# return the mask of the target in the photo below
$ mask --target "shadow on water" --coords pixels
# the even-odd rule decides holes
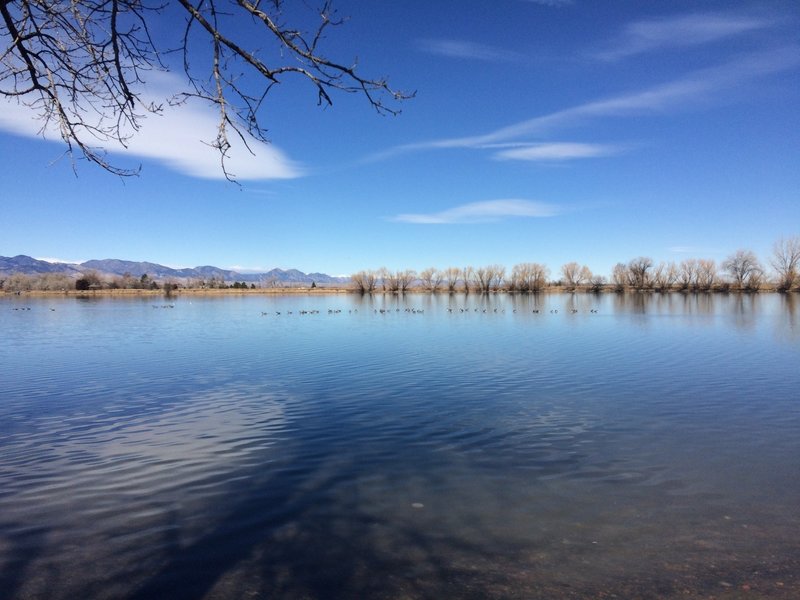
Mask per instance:
[[[514,508],[516,490],[501,488],[487,490],[465,509],[461,498],[447,498],[452,510],[428,512],[435,497],[416,507],[406,498],[407,474],[413,472],[418,490],[441,490],[450,474],[442,470],[441,459],[424,448],[409,452],[401,460],[420,466],[401,469],[386,448],[354,439],[350,448],[341,440],[326,441],[303,435],[286,449],[286,463],[239,472],[225,493],[214,515],[192,541],[181,540],[182,519],[175,513],[166,526],[156,559],[127,597],[143,600],[154,598],[224,598],[253,596],[275,598],[507,598],[585,598],[612,594],[632,598],[683,596],[687,588],[700,595],[719,591],[719,581],[755,581],[764,574],[790,584],[797,557],[788,555],[753,569],[739,540],[726,549],[723,542],[725,521],[714,520],[716,496],[689,493],[676,481],[653,482],[645,475],[620,478],[619,468],[590,456],[581,436],[567,438],[561,428],[541,427],[541,441],[548,440],[540,471],[527,479],[585,481],[589,488],[606,478],[614,493],[600,492],[600,497],[616,506],[603,507],[590,496],[570,499],[568,509],[552,504]],[[363,493],[357,481],[369,472],[395,474],[397,496],[376,507],[376,496]],[[476,476],[504,469],[500,455],[471,461],[470,472]],[[694,531],[677,549],[664,528],[668,522]],[[538,530],[514,533],[524,512],[534,512],[543,524]],[[321,415],[304,419],[309,433],[328,426]],[[460,456],[472,445],[466,438],[455,453]],[[653,522],[641,521],[641,514],[651,514]],[[530,461],[521,460],[518,468],[531,467]],[[565,455],[554,461],[554,449]],[[484,522],[485,510],[494,516]]]
[[[144,600],[155,598],[181,599],[262,597],[269,598],[574,598],[618,597],[635,598],[703,597],[726,590],[720,584],[741,589],[741,585],[770,587],[770,597],[791,599],[798,589],[795,574],[800,563],[795,555],[755,565],[737,549],[725,549],[715,543],[712,531],[697,531],[698,543],[711,544],[707,550],[681,558],[670,551],[663,552],[661,561],[644,568],[637,563],[637,549],[622,552],[628,562],[606,558],[590,540],[543,539],[539,544],[497,546],[491,530],[479,541],[438,535],[434,522],[425,527],[411,519],[404,523],[359,513],[357,496],[346,506],[339,501],[338,510],[353,510],[351,519],[332,518],[318,508],[324,497],[303,503],[289,490],[277,494],[260,491],[241,498],[197,540],[185,546],[174,539],[165,546],[161,565],[126,597]],[[264,514],[264,503],[269,503],[270,518],[259,521],[254,515]],[[301,492],[312,496],[321,489],[306,488]],[[651,544],[659,544],[658,535],[647,536]],[[330,485],[330,480],[318,481],[320,488]],[[380,539],[381,531],[389,532],[389,539]],[[623,546],[630,533],[618,540]]]
[[[6,545],[4,551],[10,558],[2,563],[2,569],[0,569],[0,598],[16,598],[21,591],[25,582],[29,567],[36,561],[43,552],[46,544],[47,529],[39,527],[35,528],[27,527],[24,531],[7,534],[0,538]],[[6,523],[0,523],[0,532],[9,531],[13,532],[18,524]]]
[[[183,525],[174,514],[160,545],[158,563],[126,597],[144,600],[155,598],[223,598],[255,596],[275,598],[376,598],[450,596],[483,598],[492,596],[491,590],[507,583],[505,572],[477,571],[465,565],[493,563],[498,557],[486,555],[486,539],[475,543],[449,537],[444,539],[419,526],[424,511],[407,505],[404,514],[382,516],[364,511],[359,492],[347,482],[344,474],[358,471],[358,465],[339,466],[333,473],[321,463],[306,470],[289,485],[279,477],[264,476],[254,471],[247,476],[248,485],[229,490],[219,513],[196,540],[182,543],[178,532]],[[294,447],[292,454],[326,455],[337,448],[321,448],[314,442],[308,448]],[[465,566],[459,566],[451,561],[455,554]]]

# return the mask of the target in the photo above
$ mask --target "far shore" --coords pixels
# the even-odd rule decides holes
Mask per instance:
[[[341,287],[296,287],[284,287],[245,289],[219,288],[179,288],[168,292],[162,289],[108,289],[86,290],[32,290],[15,292],[9,291],[4,292],[6,296],[22,295],[27,296],[44,296],[48,297],[59,296],[86,297],[99,296],[122,297],[137,296],[160,297],[196,296],[279,295],[295,294],[300,295],[324,295],[357,293],[354,289]]]
[[[537,291],[512,291],[501,289],[486,292],[458,289],[453,292],[440,289],[434,292],[421,288],[413,288],[403,292],[377,289],[370,293],[363,293],[354,287],[332,286],[305,287],[301,286],[258,288],[178,288],[168,292],[162,289],[107,289],[85,290],[35,290],[7,291],[0,293],[1,296],[54,297],[166,297],[170,298],[200,296],[265,296],[288,295],[309,295],[313,296],[353,294],[366,295],[376,295],[431,294],[438,295],[461,294],[467,293],[471,295],[494,294],[534,294],[541,293],[552,294],[571,293],[592,294],[623,293],[662,294],[723,294],[788,293],[772,287],[764,287],[758,290],[697,290],[675,289],[665,290],[628,288],[620,290],[611,285],[598,289],[578,287],[573,289],[562,286],[549,286]]]

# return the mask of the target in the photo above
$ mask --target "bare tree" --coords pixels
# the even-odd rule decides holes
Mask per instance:
[[[682,290],[690,290],[696,288],[697,284],[698,263],[696,259],[685,259],[680,264],[678,276],[679,283]]]
[[[500,265],[492,265],[491,268],[492,271],[491,276],[490,286],[493,291],[498,291],[502,287],[505,280],[506,274],[506,270],[504,266]]]
[[[413,270],[403,270],[396,272],[394,278],[397,283],[397,291],[404,293],[407,291],[417,276],[416,272]]]
[[[713,288],[717,278],[717,269],[716,262],[711,259],[698,259],[696,262],[696,278],[695,285],[697,290],[704,291],[709,291]]]
[[[365,272],[366,290],[368,293],[372,293],[376,288],[378,280],[378,272],[371,270]]]
[[[419,277],[423,287],[434,294],[441,285],[444,277],[443,273],[435,268],[431,267],[420,272]]]
[[[641,290],[650,286],[650,276],[648,271],[653,265],[652,259],[645,257],[639,257],[631,260],[628,264],[628,282],[633,288]]]
[[[752,290],[758,289],[762,280],[764,271],[757,258],[752,251],[740,249],[730,256],[723,262],[722,267],[729,275],[738,289],[743,290],[747,289]]]
[[[593,275],[590,280],[590,287],[593,292],[600,292],[605,285],[607,281],[605,277],[601,275]]]
[[[36,285],[36,289],[54,291],[66,290],[74,287],[74,279],[65,273],[47,273],[39,276],[39,280]]]
[[[461,271],[458,267],[450,267],[445,270],[443,274],[445,286],[450,293],[454,293],[458,282]]]
[[[507,283],[507,288],[509,292],[528,291],[525,286],[524,265],[517,265],[513,266],[510,277]]]
[[[21,273],[11,273],[3,282],[2,289],[9,292],[29,291],[34,289],[34,280],[31,276]]]
[[[384,284],[384,290],[392,292],[398,292],[400,288],[400,271],[391,271],[384,269],[384,274],[383,278]]]
[[[535,291],[539,291],[546,285],[546,281],[549,271],[545,266],[538,263],[521,263],[514,266],[512,270],[512,279],[514,289],[524,292]]]
[[[674,262],[666,263],[662,262],[653,270],[652,279],[655,289],[661,292],[668,291],[670,290],[678,279],[678,270]]]
[[[612,281],[615,291],[620,292],[624,291],[626,284],[628,283],[629,275],[628,267],[622,263],[618,263],[613,267],[612,274]]]
[[[544,289],[547,285],[547,281],[550,274],[549,268],[543,264],[537,263],[531,263],[531,269],[532,273],[531,278],[531,291],[538,292]]]
[[[413,96],[392,89],[384,78],[362,77],[356,64],[329,59],[321,48],[330,28],[343,24],[328,0],[315,9],[309,7],[313,22],[288,24],[287,14],[299,19],[294,11],[283,13],[283,0],[209,0],[168,3],[145,0],[0,0],[0,95],[16,100],[30,109],[42,122],[43,129],[55,125],[71,156],[75,152],[117,175],[131,175],[139,172],[112,165],[99,145],[110,142],[124,147],[139,128],[144,114],[159,112],[162,107],[142,100],[147,71],[166,69],[161,56],[175,49],[183,54],[183,70],[189,83],[186,89],[167,101],[176,104],[193,97],[210,102],[219,113],[218,127],[211,145],[219,151],[223,173],[231,179],[226,163],[231,145],[229,135],[240,137],[247,145],[247,136],[266,142],[266,127],[262,117],[265,99],[275,86],[295,76],[311,85],[319,105],[333,105],[332,94],[337,91],[360,94],[380,113],[397,114],[396,102]],[[151,25],[167,10],[177,10],[185,16],[184,24],[162,48],[151,34]],[[190,63],[200,55],[205,59]]]
[[[798,280],[800,268],[800,237],[796,236],[788,239],[781,239],[776,242],[773,247],[773,253],[770,263],[778,277],[778,290],[783,291],[790,291]]]
[[[464,289],[464,293],[469,293],[474,277],[474,269],[471,265],[463,268],[462,273],[462,277]]]
[[[390,281],[391,275],[389,271],[386,267],[382,267],[376,271],[376,284],[380,283],[383,292],[389,291],[391,285]]]
[[[745,289],[750,292],[756,292],[760,290],[765,281],[765,272],[763,268],[759,268],[752,271],[747,279],[745,286]]]
[[[474,285],[477,290],[482,292],[497,291],[501,286],[505,277],[505,267],[495,264],[477,268],[473,272]]]
[[[491,284],[492,275],[491,271],[491,267],[479,267],[474,269],[473,276],[474,286],[477,291],[482,292],[488,292]]]
[[[582,266],[575,262],[570,262],[562,265],[561,270],[564,282],[568,289],[572,290],[584,284],[589,282],[592,276],[591,270],[586,265]]]
[[[356,290],[363,294],[366,293],[371,293],[374,291],[376,283],[376,275],[374,271],[365,271],[363,270],[351,275],[351,281],[355,284]]]
[[[64,273],[55,273],[27,274],[16,272],[8,275],[4,280],[0,280],[0,289],[11,292],[36,290],[39,291],[66,291],[75,287],[75,279]]]
[[[588,266],[582,265],[578,277],[578,285],[581,285],[589,283],[593,276],[592,272]]]
[[[564,283],[568,289],[574,289],[578,284],[578,279],[580,271],[580,265],[576,262],[569,262],[561,266],[561,272]]]

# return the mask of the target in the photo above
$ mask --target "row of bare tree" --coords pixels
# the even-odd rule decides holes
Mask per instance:
[[[95,271],[91,270],[76,276],[65,273],[47,273],[35,274],[13,273],[5,277],[0,277],[0,291],[10,292],[25,291],[54,291],[108,289],[174,289],[178,286],[171,281],[159,282],[145,274],[140,277],[135,277],[127,273],[122,276],[111,279],[104,278]]]
[[[572,261],[561,266],[559,279],[549,280],[550,270],[541,263],[522,263],[514,266],[509,274],[503,266],[494,264],[482,267],[450,267],[443,270],[429,268],[417,273],[411,270],[392,271],[386,268],[359,271],[351,276],[355,289],[361,293],[384,292],[404,292],[412,287],[434,292],[442,291],[485,292],[504,290],[525,292],[541,290],[549,286],[558,286],[569,290],[586,289],[597,291],[610,287],[618,292],[626,289],[667,291],[673,290],[694,291],[756,291],[768,285],[780,291],[789,291],[800,285],[800,236],[776,241],[769,261],[774,277],[770,279],[767,270],[751,250],[738,250],[718,265],[715,260],[690,258],[679,262],[662,262],[656,265],[649,257],[637,257],[626,263],[618,263],[613,268],[610,281],[605,276],[593,274],[587,266]]]
[[[505,267],[498,265],[490,265],[482,267],[452,267],[442,270],[429,268],[417,273],[412,270],[391,271],[384,268],[377,270],[363,270],[352,275],[351,279],[356,289],[363,293],[370,293],[374,291],[395,292],[403,292],[414,285],[430,292],[445,291],[468,291],[486,292],[507,289],[511,291],[537,291],[546,287],[549,274],[547,267],[538,263],[523,263],[515,266],[507,278]]]

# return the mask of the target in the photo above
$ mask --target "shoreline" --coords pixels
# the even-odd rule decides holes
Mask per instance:
[[[110,289],[88,290],[36,290],[6,291],[2,295],[8,297],[12,296],[73,297],[132,297],[136,296],[157,297],[199,296],[246,295],[335,295],[355,293],[353,289],[339,288],[307,288],[293,287],[289,288],[230,289],[176,289],[168,292],[162,289]]]
[[[31,297],[138,297],[225,296],[265,296],[288,295],[307,295],[312,296],[353,294],[364,295],[433,295],[440,296],[457,294],[478,295],[495,295],[499,294],[522,295],[549,294],[699,294],[715,295],[736,294],[752,295],[767,293],[776,293],[789,295],[800,293],[800,290],[784,291],[772,287],[755,290],[695,290],[673,289],[669,290],[637,289],[616,290],[610,286],[600,290],[586,289],[567,289],[557,286],[550,286],[538,291],[519,291],[499,290],[487,292],[473,291],[466,292],[462,289],[452,292],[441,290],[434,292],[420,288],[410,289],[405,292],[377,290],[363,293],[354,288],[344,287],[285,287],[246,289],[236,289],[232,288],[216,289],[186,288],[168,291],[161,289],[108,289],[86,290],[25,290],[0,292],[0,297],[26,296]]]

